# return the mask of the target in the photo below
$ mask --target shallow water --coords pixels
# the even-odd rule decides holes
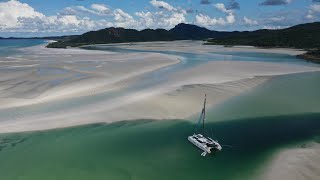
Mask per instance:
[[[205,54],[186,52],[178,52],[170,50],[171,51],[159,50],[142,50],[138,48],[136,50],[134,45],[130,46],[130,49],[126,48],[125,45],[119,45],[114,44],[110,45],[96,45],[86,46],[82,49],[97,50],[101,50],[115,52],[123,53],[142,52],[146,52],[161,53],[180,56],[184,57],[187,60],[178,65],[184,65],[184,67],[197,65],[197,64],[210,61],[226,61],[224,60],[233,61],[248,61],[269,62],[284,63],[295,64],[299,64],[309,66],[317,66],[316,64],[309,62],[291,55],[278,53],[258,52],[245,52],[233,50],[219,46],[212,46],[213,51]],[[191,42],[186,42],[187,44]]]
[[[0,57],[4,57],[8,56],[13,55],[18,52],[18,48],[22,48],[27,47],[38,45],[45,43],[45,41],[44,40],[28,39],[0,39]]]
[[[0,179],[84,179],[194,179],[195,177],[203,179],[254,179],[270,156],[279,148],[294,143],[303,142],[320,134],[320,109],[319,95],[320,85],[313,83],[320,78],[320,73],[306,73],[277,77],[257,89],[234,98],[209,111],[206,128],[208,133],[219,139],[220,144],[224,144],[223,151],[213,156],[201,157],[200,152],[187,141],[186,137],[194,132],[196,122],[181,120],[163,121],[141,120],[108,124],[99,124],[41,132],[0,135],[0,142],[8,141],[1,144],[0,159]],[[284,100],[291,104],[290,109],[283,104]],[[300,92],[304,89],[304,96],[297,96]],[[297,88],[298,84],[302,84],[303,88]],[[274,97],[266,101],[270,94]],[[274,106],[274,109],[265,108]]]
[[[279,148],[294,144],[301,144],[308,140],[320,135],[320,82],[320,72],[278,76],[255,89],[242,94],[208,110],[206,129],[207,134],[218,139],[223,146],[223,151],[214,156],[200,157],[201,152],[187,141],[187,136],[195,132],[196,116],[191,120],[182,120],[160,121],[146,120],[126,121],[109,124],[97,124],[49,131],[9,134],[0,134],[0,179],[8,180],[77,179],[135,179],[139,180],[148,179],[201,179],[256,179],[268,160]],[[13,108],[0,111],[0,115],[3,120],[13,116],[22,117],[26,115],[50,111],[56,111],[88,104],[118,96],[125,92],[111,92],[85,98],[76,98],[71,101],[21,108]],[[147,74],[143,78],[143,82],[123,91],[137,90],[166,81],[167,74],[185,68],[220,57],[216,55],[200,55],[189,53],[178,53],[171,52],[184,58],[182,63]],[[297,58],[276,54],[266,59],[286,59],[280,63],[297,63]],[[246,59],[251,58],[261,61],[266,54],[248,54],[236,54]],[[56,73],[56,70],[50,71],[41,73]],[[236,56],[228,54],[223,56]]]
[[[171,74],[189,68],[191,68],[197,65],[211,61],[219,61],[224,60],[225,55],[215,54],[203,54],[180,52],[149,51],[138,50],[134,49],[123,49],[121,45],[96,45],[94,46],[89,46],[89,49],[96,49],[123,53],[142,52],[154,52],[180,56],[179,57],[182,62],[171,66],[147,73],[139,77],[139,81],[126,88],[120,90],[87,96],[52,102],[26,107],[21,107],[5,109],[0,109],[0,116],[2,120],[7,119],[20,119],[24,117],[29,117],[35,114],[55,112],[58,113],[64,113],[68,110],[87,106],[98,102],[113,101],[115,97],[125,96],[129,93],[139,92],[148,88],[156,86],[160,87],[162,83],[166,83]],[[37,67],[37,75],[41,76],[46,75],[46,76],[69,73],[69,71],[64,69],[50,67],[46,67],[46,62],[45,65]],[[290,56],[281,54],[275,54],[271,56],[281,63],[288,63],[295,64],[298,62],[306,65],[311,64],[304,61],[298,60],[294,56]],[[266,53],[257,53],[253,54],[248,51],[247,56],[242,52],[243,59],[239,60],[245,60],[246,58],[257,61],[269,61],[269,59],[264,59]],[[51,80],[49,85],[56,86],[70,79],[60,79]],[[25,41],[29,42],[30,46],[34,43],[38,43],[41,41],[32,42],[32,40],[24,40],[21,46],[27,46]],[[73,78],[85,78],[86,76],[81,77],[82,74],[76,73],[73,72],[74,76]],[[19,44],[20,42],[14,40],[11,44],[15,43]],[[284,57],[289,61],[280,61]],[[233,55],[227,55],[227,57],[233,57]],[[239,58],[234,57],[234,61]]]

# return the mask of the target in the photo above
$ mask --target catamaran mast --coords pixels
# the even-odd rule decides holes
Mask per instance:
[[[205,97],[203,109],[203,133],[204,131],[204,127],[206,115],[206,95],[205,93]]]

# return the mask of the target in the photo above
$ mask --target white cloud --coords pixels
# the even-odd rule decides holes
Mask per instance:
[[[236,18],[233,10],[231,9],[227,9],[225,5],[222,3],[218,3],[213,5],[215,8],[226,15],[223,19],[222,17],[216,18],[217,17],[211,18],[211,17],[207,15],[201,14],[196,15],[196,24],[207,27],[216,26],[222,26],[230,24],[234,24],[236,22]]]
[[[140,21],[138,22],[140,22],[142,27],[144,27],[151,28],[155,26],[155,23],[153,15],[151,12],[136,12],[135,15],[139,17],[140,17]]]
[[[180,23],[186,23],[185,14],[177,12],[167,13],[168,12],[159,11],[154,13],[150,12],[137,12],[134,14],[140,18],[138,24],[139,24],[139,28],[137,29],[150,28],[164,28],[166,29],[171,28]]]
[[[120,9],[116,9],[113,13],[114,14],[114,18],[115,22],[114,24],[118,27],[122,27],[129,28],[127,27],[134,28],[135,28],[137,24],[136,20],[134,20],[134,18],[132,16]]]
[[[320,14],[320,4],[312,4],[312,6],[311,4],[309,8],[308,15],[307,14],[306,18],[311,19],[313,19],[316,15]]]
[[[212,18],[206,15],[200,14],[198,15],[196,15],[196,23],[199,25],[207,27],[218,25],[225,25],[227,24],[225,20],[222,18]]]
[[[97,11],[98,12],[102,15],[110,15],[111,11],[110,9],[103,4],[92,4],[91,7],[92,9]]]
[[[286,17],[272,17],[269,19],[273,22],[280,22],[286,19],[284,18]]]
[[[151,5],[158,8],[163,9],[170,11],[177,11],[177,9],[172,6],[168,3],[163,1],[153,0],[151,0],[150,3]]]
[[[255,20],[253,20],[246,17],[243,18],[244,24],[252,26],[250,25],[256,25],[259,23]]]
[[[185,23],[186,21],[186,17],[187,11],[179,8],[174,7],[167,3],[163,1],[152,0],[149,2],[153,5],[151,6],[158,8],[158,11],[152,12],[136,12],[135,14],[139,19],[138,23],[139,25],[138,29],[149,28],[163,28],[167,29],[171,28],[180,23]]]
[[[227,13],[233,13],[233,11],[232,10],[228,10],[223,3],[218,3],[214,5],[215,8],[222,12]]]
[[[226,21],[228,24],[232,24],[235,23],[236,19],[235,21],[235,17],[233,13],[229,13],[226,17]]]
[[[63,9],[60,13],[62,15],[78,15],[85,14],[90,15],[103,16],[107,16],[112,15],[112,11],[109,8],[102,4],[92,4],[90,7],[90,9],[83,6],[79,6],[67,7]]]
[[[43,14],[36,11],[30,6],[28,4],[13,0],[9,0],[11,1],[4,2],[0,2],[0,29],[4,29],[17,27],[22,26],[21,21],[20,23],[19,18],[25,17],[26,18],[44,18]]]
[[[184,14],[180,13],[172,13],[170,16],[162,18],[159,24],[161,26],[167,28],[171,28],[176,25],[180,23],[186,22],[186,20]]]
[[[305,17],[308,19],[313,19],[315,17],[311,14],[309,14]]]
[[[149,2],[158,10],[154,12],[136,12],[134,17],[121,9],[112,10],[106,4],[92,4],[89,6],[73,6],[64,8],[57,15],[47,16],[37,11],[29,5],[15,0],[12,0],[4,2],[0,2],[0,32],[39,32],[44,33],[53,32],[58,33],[78,32],[78,33],[114,26],[118,27],[142,29],[147,28],[163,28],[168,29],[173,27],[177,24],[186,22],[186,11],[172,6],[164,1],[152,0]],[[230,22],[234,21],[234,17],[230,16],[226,20],[226,22]]]
[[[30,6],[28,4],[13,0],[9,1],[0,3],[0,31],[3,32],[82,32],[90,30],[98,29],[104,27],[112,25],[111,23],[104,20],[93,20],[87,17],[79,17],[75,15],[78,11],[72,11],[76,9],[66,8],[68,12],[63,13],[53,16],[46,16],[42,13],[38,12]],[[88,10],[84,8],[78,8],[78,10]]]
[[[320,4],[313,4],[310,6],[310,10],[315,13],[320,13]]]

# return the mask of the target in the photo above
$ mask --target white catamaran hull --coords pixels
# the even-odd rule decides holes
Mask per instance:
[[[200,155],[204,156],[208,153],[211,153],[211,148],[206,147],[202,144],[200,143],[191,136],[189,136],[188,139],[189,141],[200,149],[204,151],[205,152]]]
[[[222,149],[221,145],[216,141],[208,137],[206,137],[201,134],[193,134],[192,136],[188,136],[188,140],[193,144],[203,151],[202,156],[206,156],[207,152],[208,153],[210,154],[212,149],[215,151],[221,151]],[[198,121],[198,128],[202,121],[202,128],[204,132],[204,127],[206,116],[206,94],[205,97],[203,108],[200,117]]]
[[[220,151],[222,148],[219,143],[215,141],[210,138],[207,138],[201,135],[202,134],[196,134],[198,135],[193,135],[188,137],[188,140],[197,147],[203,151],[202,156],[205,156],[207,153],[210,154],[212,149],[216,151]]]

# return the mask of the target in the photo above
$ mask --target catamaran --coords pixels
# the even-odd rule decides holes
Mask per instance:
[[[219,144],[217,140],[214,140],[209,137],[205,137],[204,135],[195,133],[191,136],[188,136],[188,140],[197,147],[203,151],[203,153],[201,153],[201,156],[206,156],[206,154],[210,154],[212,152],[216,151],[220,151],[222,150],[222,146]],[[203,108],[198,121],[198,127],[197,125],[198,129],[200,125],[202,122],[202,130],[204,134],[204,128],[206,117],[206,94],[205,97]]]

